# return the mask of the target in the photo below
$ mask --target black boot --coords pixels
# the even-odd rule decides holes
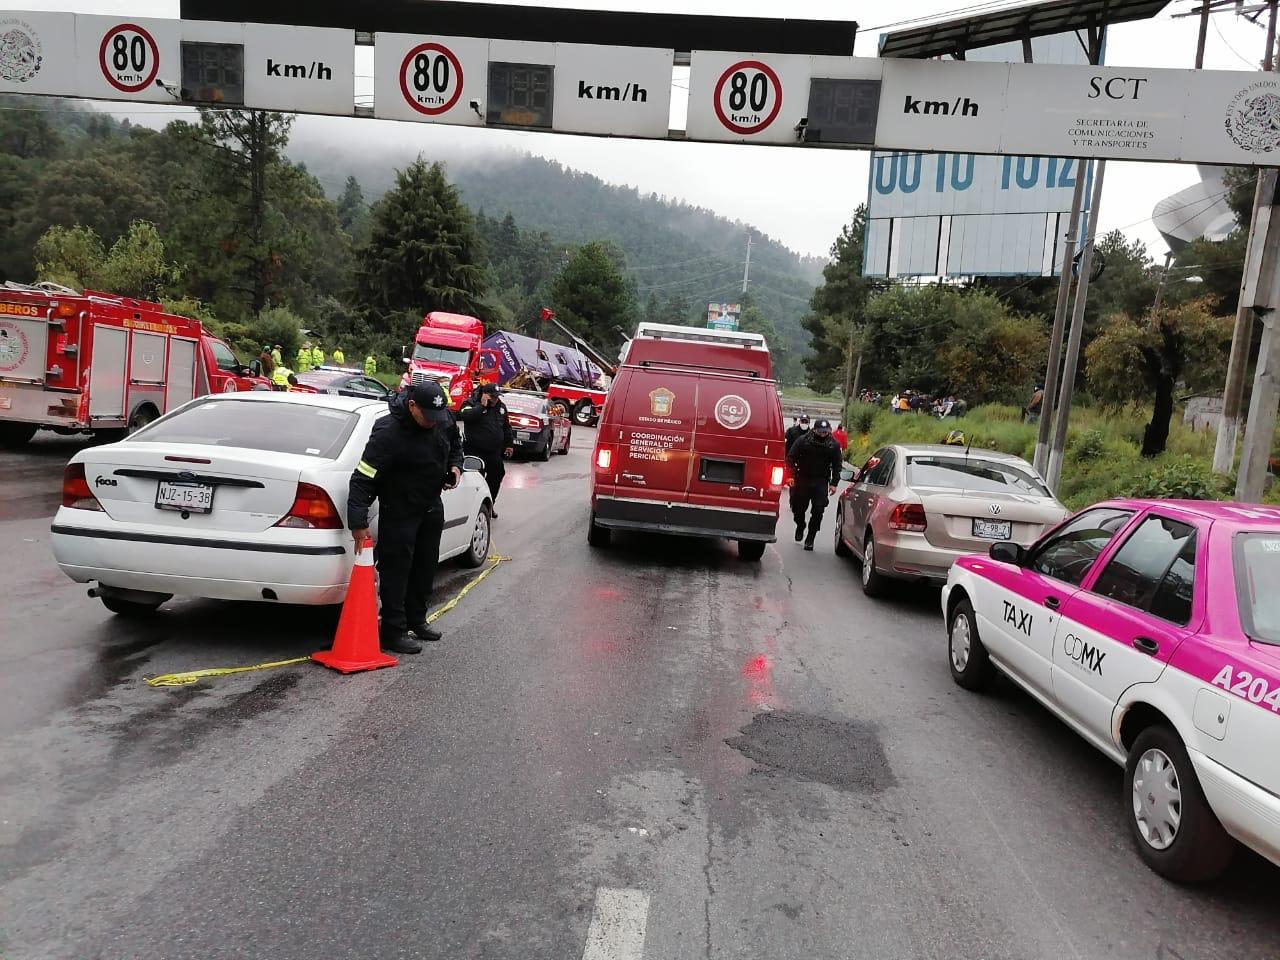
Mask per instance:
[[[408,629],[418,640],[426,642],[439,642],[442,638],[442,634],[425,623],[410,626]]]
[[[799,542],[803,540],[805,535],[805,525],[803,520],[796,520],[795,541]]]
[[[408,632],[397,631],[383,638],[380,645],[383,649],[402,654],[417,654],[421,652],[422,648],[421,644]]]
[[[816,537],[819,527],[816,517],[810,520],[807,536],[804,542],[804,550],[809,551],[813,551]]]

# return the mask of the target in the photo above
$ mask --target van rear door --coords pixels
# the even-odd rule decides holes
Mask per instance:
[[[773,510],[778,501],[781,484],[775,483],[774,469],[785,466],[785,451],[780,407],[774,382],[704,373],[698,377],[698,410],[690,465],[689,502],[696,505],[741,509]]]
[[[698,373],[666,369],[633,369],[627,379],[627,389],[624,399],[611,394],[610,402],[621,401],[622,409],[616,420],[618,424],[616,481],[618,495],[673,502],[686,502],[690,469],[690,454],[698,407]]]

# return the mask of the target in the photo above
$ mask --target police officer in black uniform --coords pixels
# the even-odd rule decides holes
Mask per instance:
[[[494,506],[505,474],[504,456],[509,457],[513,454],[514,437],[509,422],[507,409],[500,398],[497,385],[485,384],[475,390],[459,410],[459,418],[465,426],[464,446],[466,454],[479,457],[485,461],[485,475],[491,494],[491,501]],[[497,519],[497,511],[491,507],[490,516]]]
[[[785,446],[789,450],[791,446],[797,438],[807,432],[810,428],[810,419],[806,414],[802,414],[785,432],[784,437]]]
[[[804,549],[812,552],[815,538],[830,496],[834,495],[840,478],[841,454],[839,443],[833,438],[830,422],[820,418],[810,430],[799,435],[788,447],[787,458],[794,480],[790,495],[790,503],[796,525],[795,541],[804,540]],[[806,511],[812,505],[812,513],[808,522],[806,538]]]
[[[380,503],[379,534],[375,550],[381,606],[380,646],[397,653],[412,654],[422,651],[420,641],[439,641],[441,634],[426,625],[427,606],[434,580],[444,520],[441,490],[454,488],[461,478],[463,458],[460,438],[443,391],[436,382],[415,384],[389,398],[390,414],[377,421],[349,484],[348,521],[359,554],[369,531],[368,513],[375,497]]]

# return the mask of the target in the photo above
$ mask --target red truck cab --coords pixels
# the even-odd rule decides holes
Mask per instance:
[[[740,558],[759,561],[767,543],[774,541],[780,496],[785,481],[785,449],[782,413],[765,338],[757,334],[643,323],[624,350],[599,427],[593,459],[589,544],[607,546],[613,530],[641,530],[700,537],[736,539]]]
[[[406,348],[404,360],[408,366],[402,378],[402,386],[435,379],[449,398],[450,408],[456,411],[477,385],[496,380],[495,360],[482,364],[482,356],[493,353],[483,348],[484,330],[482,322],[473,316],[436,311],[427,314],[415,337],[412,349]]]
[[[95,291],[80,292],[51,284],[28,286],[11,283],[0,288],[0,445],[24,445],[41,427],[65,434],[92,433],[122,437],[197,395],[272,387],[268,380],[253,375],[225,343],[205,332],[198,320],[167,313],[161,304]]]

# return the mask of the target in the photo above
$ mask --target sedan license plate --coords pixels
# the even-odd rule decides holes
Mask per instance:
[[[517,431],[516,435],[517,439],[524,440],[528,440],[532,439],[533,435],[530,431]]]
[[[1000,541],[1005,541],[1011,539],[1011,521],[999,521],[974,518],[972,522],[972,533],[974,537]]]
[[[210,513],[214,491],[212,485],[159,481],[155,504],[157,509],[180,511],[195,513]]]

